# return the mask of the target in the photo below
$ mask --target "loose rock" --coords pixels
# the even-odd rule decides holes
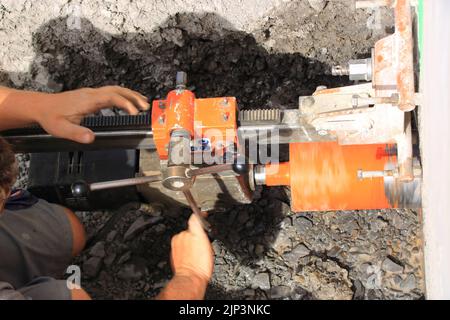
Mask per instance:
[[[285,298],[289,297],[289,296],[292,291],[292,290],[290,287],[286,286],[275,286],[277,287],[272,287],[270,291],[270,298],[273,299],[278,299]]]
[[[289,264],[294,265],[298,262],[299,259],[308,255],[309,255],[310,251],[304,244],[301,244],[296,247],[290,252],[284,255],[284,258]]]
[[[360,300],[364,299],[365,289],[361,281],[357,280],[355,281],[354,282],[354,292],[353,299],[356,300]]]
[[[92,257],[90,258],[84,262],[83,267],[83,271],[86,276],[92,278],[96,277],[100,270],[102,266],[102,259],[98,257]]]
[[[276,237],[274,242],[272,245],[272,249],[279,254],[282,254],[287,251],[291,248],[292,244],[290,237],[290,234],[284,230],[281,230]]]
[[[415,274],[409,274],[404,281],[401,282],[400,286],[402,290],[406,291],[410,291],[416,288],[416,277],[413,275]]]
[[[386,271],[394,273],[399,273],[403,271],[403,266],[400,265],[395,262],[389,258],[387,258],[383,261],[382,265],[382,269],[385,271]]]
[[[311,221],[305,217],[304,217],[301,216],[294,219],[293,222],[294,227],[299,234],[304,234],[310,230],[310,229],[313,225]]]
[[[136,281],[140,279],[144,276],[144,272],[143,270],[139,270],[135,264],[125,264],[117,274],[120,279],[127,280]]]
[[[117,230],[112,230],[111,233],[110,231],[106,237],[106,241],[109,243],[112,242],[115,238],[117,234]]]
[[[318,12],[320,12],[324,9],[327,4],[328,1],[326,0],[308,0],[309,3],[312,8]]]
[[[89,253],[90,255],[95,257],[104,258],[105,256],[105,247],[104,242],[100,241],[101,242],[97,242],[90,250]]]
[[[148,227],[157,223],[163,219],[160,217],[153,217],[149,218],[144,216],[141,216],[132,224],[126,232],[124,236],[124,241],[130,240],[130,239],[134,237]]]
[[[109,254],[104,260],[105,265],[109,267],[110,266],[112,265],[115,260],[117,255],[115,254],[117,253],[111,253],[113,254]]]
[[[270,289],[271,285],[270,284],[270,277],[268,273],[259,273],[253,278],[252,287],[254,289],[258,289],[266,290]]]

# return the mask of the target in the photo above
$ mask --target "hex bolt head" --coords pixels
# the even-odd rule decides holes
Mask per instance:
[[[186,87],[187,83],[187,73],[182,71],[178,71],[176,75],[176,86],[177,88],[182,87]]]
[[[372,79],[372,60],[373,59],[369,58],[368,59],[350,60],[349,63],[349,77],[351,81],[371,81]]]

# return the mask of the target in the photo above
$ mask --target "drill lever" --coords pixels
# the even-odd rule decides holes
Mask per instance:
[[[85,197],[89,192],[94,191],[129,186],[133,186],[137,185],[150,183],[152,182],[161,181],[161,175],[154,175],[152,176],[148,176],[140,177],[118,180],[99,182],[89,184],[83,181],[78,181],[72,184],[71,187],[72,195],[75,197]]]
[[[204,230],[209,233],[212,231],[211,225],[207,222],[199,208],[190,190],[184,190],[183,192],[193,212],[199,219],[200,223],[201,223]]]

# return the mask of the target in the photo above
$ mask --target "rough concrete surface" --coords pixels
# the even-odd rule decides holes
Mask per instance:
[[[81,87],[120,84],[144,93],[152,99],[163,96],[173,87],[175,71],[182,70],[188,72],[190,88],[200,97],[215,96],[236,96],[241,108],[272,107],[288,108],[296,106],[299,95],[311,94],[318,85],[337,86],[348,84],[347,79],[330,77],[330,66],[357,57],[367,56],[375,41],[392,31],[393,16],[389,10],[373,11],[355,10],[351,1],[286,1],[251,0],[139,1],[133,0],[97,1],[10,1],[0,0],[0,81],[14,87],[58,92]],[[281,188],[266,189],[251,205],[235,206],[224,212],[212,212],[209,220],[219,231],[214,234],[215,273],[206,298],[253,299],[417,299],[424,296],[420,218],[416,212],[405,210],[306,213],[294,214],[289,209],[289,191]],[[170,278],[169,256],[171,236],[184,228],[190,210],[170,210],[155,204],[132,204],[115,212],[89,212],[79,213],[87,227],[91,246],[74,262],[82,266],[83,274],[82,284],[94,298],[149,298],[155,296]],[[26,185],[26,156],[21,156],[22,163],[21,182]]]

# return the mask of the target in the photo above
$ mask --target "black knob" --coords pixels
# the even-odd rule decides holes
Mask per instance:
[[[249,172],[249,166],[246,164],[238,163],[234,163],[232,167],[233,170],[236,174],[241,175],[245,174]]]
[[[89,185],[85,182],[83,181],[80,181],[73,183],[71,186],[72,195],[75,197],[86,197],[89,192]]]

